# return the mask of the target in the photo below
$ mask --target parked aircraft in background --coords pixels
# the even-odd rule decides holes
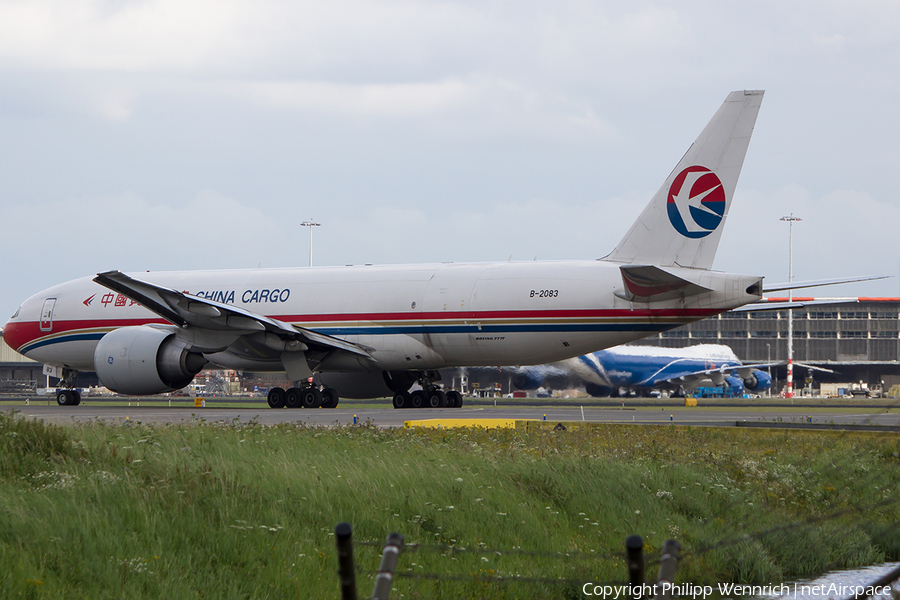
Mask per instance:
[[[762,91],[736,91],[726,99],[613,252],[601,260],[539,262],[297,268],[285,269],[125,273],[110,271],[51,287],[26,300],[7,323],[3,336],[13,349],[44,364],[46,374],[63,379],[56,398],[60,405],[78,404],[80,397],[71,387],[78,370],[95,371],[104,387],[121,394],[153,394],[183,388],[207,365],[227,369],[285,372],[296,387],[269,390],[270,407],[336,406],[340,395],[352,397],[394,396],[394,407],[462,405],[461,395],[438,387],[438,369],[455,366],[521,365],[557,362],[652,335],[756,301],[763,295],[762,278],[710,271],[763,95]],[[416,381],[423,389],[408,393]]]
[[[702,344],[683,348],[662,348],[650,346],[618,346],[548,365],[524,367],[510,370],[512,386],[524,390],[535,390],[541,387],[559,389],[570,387],[582,387],[593,397],[608,397],[631,392],[647,396],[651,390],[667,390],[677,393],[690,393],[700,385],[724,386],[732,396],[740,396],[746,391],[758,394],[771,388],[771,375],[760,369],[780,363],[756,365],[743,365],[729,346],[714,344]]]

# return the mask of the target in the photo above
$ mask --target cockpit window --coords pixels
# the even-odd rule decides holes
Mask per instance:
[[[19,307],[12,316],[11,319],[13,319],[17,318],[21,309],[21,307]]]

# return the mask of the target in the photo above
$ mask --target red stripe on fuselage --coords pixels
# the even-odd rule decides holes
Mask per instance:
[[[148,318],[146,319],[113,319],[107,320],[53,321],[51,331],[41,331],[39,322],[26,322],[20,321],[7,323],[3,333],[3,338],[11,348],[17,351],[24,346],[40,338],[76,330],[103,328],[115,328],[131,326],[138,326],[148,324],[168,324],[169,322],[160,318]]]

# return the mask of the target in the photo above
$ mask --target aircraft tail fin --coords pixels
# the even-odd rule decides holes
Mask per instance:
[[[606,260],[628,264],[643,265],[676,266],[709,269],[712,265],[764,93],[760,91],[735,91],[730,94],[669,176],[635,223]]]

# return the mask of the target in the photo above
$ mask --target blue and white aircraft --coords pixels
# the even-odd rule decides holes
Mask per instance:
[[[745,391],[756,394],[768,390],[773,382],[770,375],[761,369],[771,365],[744,365],[727,345],[703,344],[684,348],[662,348],[647,346],[619,346],[546,365],[519,368],[512,371],[512,385],[520,389],[533,390],[542,387],[584,387],[589,394],[596,397],[616,396],[623,390],[645,395],[656,388],[688,393],[704,383],[725,387],[731,396],[742,396]]]

